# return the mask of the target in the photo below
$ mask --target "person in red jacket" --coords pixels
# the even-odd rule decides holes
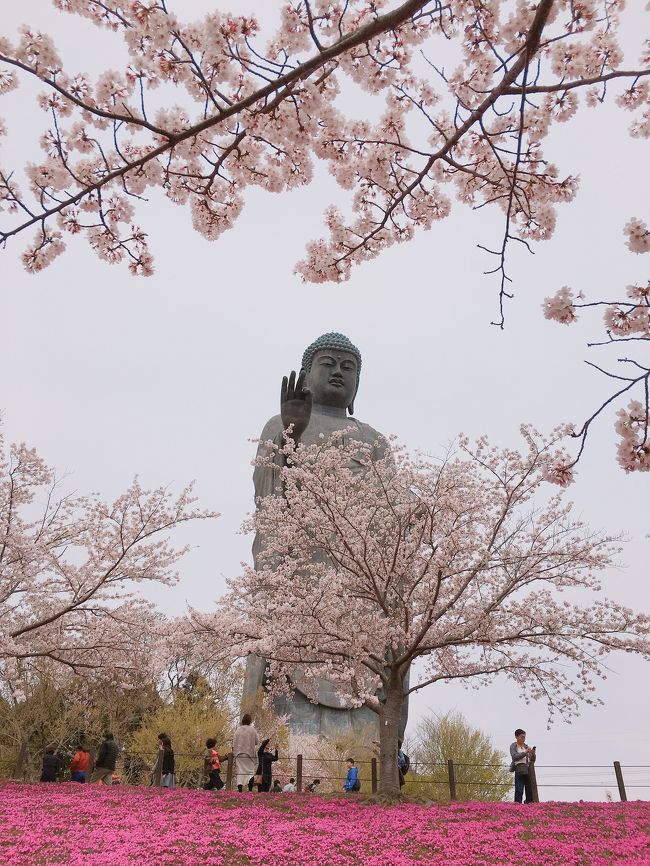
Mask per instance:
[[[220,775],[220,762],[218,752],[216,748],[216,738],[209,738],[206,742],[206,751],[204,755],[204,774],[207,778],[207,782],[203,786],[203,790],[221,789],[224,785]]]
[[[87,779],[87,775],[90,768],[90,755],[82,743],[76,745],[76,750],[70,766],[71,780],[74,782],[85,783]]]

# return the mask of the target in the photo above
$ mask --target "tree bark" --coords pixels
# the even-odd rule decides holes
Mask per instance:
[[[404,696],[403,691],[402,678],[394,672],[390,681],[385,687],[385,699],[380,708],[380,773],[379,792],[383,794],[398,795],[400,791],[398,765],[398,742],[402,705]]]
[[[18,754],[14,772],[14,779],[23,780],[25,775],[25,768],[28,757],[29,744],[27,740],[22,740]]]

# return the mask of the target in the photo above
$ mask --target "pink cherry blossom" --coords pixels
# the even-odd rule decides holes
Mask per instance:
[[[306,252],[294,271],[308,282],[347,281],[355,268],[450,217],[454,200],[472,208],[498,209],[504,228],[499,242],[482,245],[498,282],[499,324],[503,325],[510,278],[506,269],[511,240],[530,245],[553,237],[560,209],[579,195],[578,164],[559,148],[553,129],[609,99],[626,112],[632,137],[650,136],[650,51],[646,42],[637,57],[625,58],[618,33],[633,4],[603,0],[455,0],[451,5],[430,0],[282,2],[279,30],[264,33],[255,17],[213,9],[198,20],[187,20],[158,2],[99,3],[94,0],[53,0],[57,7],[109,30],[128,56],[119,69],[113,61],[92,77],[76,68],[73,57],[63,62],[52,36],[25,24],[14,39],[0,37],[0,96],[26,79],[38,80],[36,121],[43,158],[32,164],[0,168],[0,245],[8,247],[14,237],[39,232],[21,253],[25,269],[36,274],[66,251],[65,234],[84,237],[99,258],[145,277],[155,272],[146,225],[150,194],[161,189],[170,203],[188,209],[193,228],[212,242],[237,225],[252,186],[277,194],[313,183],[316,160],[326,165],[340,189],[335,201],[324,204],[324,235],[306,242]],[[608,295],[606,317],[606,341],[646,338],[648,311],[642,304],[627,305]],[[577,319],[578,298],[565,287],[544,301],[544,316],[567,325]],[[650,235],[645,222],[634,216],[625,227],[627,248],[635,254],[650,251]],[[19,116],[0,126],[0,134],[20,133],[29,101],[22,101]],[[449,59],[444,72],[435,62],[441,44]]]
[[[632,252],[639,253],[644,253],[650,251],[650,231],[645,223],[639,219],[633,218],[625,226],[624,231],[627,236],[627,246]]]
[[[0,670],[5,678],[19,683],[26,659],[49,659],[52,668],[83,675],[97,671],[127,683],[149,670],[156,677],[156,642],[163,623],[150,604],[134,593],[132,586],[149,582],[170,585],[176,581],[175,565],[187,549],[173,547],[168,534],[174,527],[188,521],[216,516],[197,509],[189,486],[176,497],[164,488],[145,490],[137,480],[111,504],[95,496],[59,493],[56,476],[35,451],[24,444],[6,447],[0,434]]]
[[[557,321],[563,324],[569,324],[573,322],[577,319],[572,301],[573,297],[571,289],[566,286],[556,292],[554,296],[546,298],[543,305],[543,309],[545,318]]]
[[[524,426],[525,449],[497,449],[483,439],[473,444],[461,437],[458,453],[441,462],[407,455],[402,448],[381,446],[384,456],[378,457],[373,446],[356,442],[353,428],[313,446],[264,444],[258,462],[260,469],[272,467],[284,495],[264,497],[247,526],[262,539],[255,569],[247,566],[212,615],[193,612],[187,627],[218,657],[258,655],[269,660],[269,696],[292,693],[291,669],[300,664],[307,672],[301,688],[315,698],[317,677],[327,678],[347,706],[365,706],[378,714],[382,791],[399,791],[395,757],[400,709],[406,694],[456,677],[476,687],[502,675],[526,686],[528,696],[548,702],[549,711],[571,716],[582,702],[593,702],[593,679],[603,674],[602,660],[611,650],[624,649],[650,657],[650,619],[597,595],[599,572],[610,565],[616,542],[581,525],[562,496],[543,489],[546,479],[566,488],[572,477],[569,457],[561,447],[566,428],[547,439]],[[590,590],[586,604],[569,604],[560,594],[566,586]],[[410,667],[411,679],[407,688],[403,680]]]
[[[617,448],[618,460],[623,469],[627,472],[636,471],[650,471],[650,443],[647,407],[637,400],[632,400],[626,409],[619,410],[617,414],[616,430],[620,437],[620,441]]]
[[[555,123],[566,122],[579,112],[579,91],[591,92],[590,105],[610,97],[632,115],[632,135],[644,135],[648,121],[648,57],[625,62],[616,31],[625,5],[604,0],[561,0],[511,4],[505,0],[459,0],[452,6],[419,0],[392,3],[351,0],[342,5],[313,0],[283,4],[278,32],[262,34],[256,18],[213,10],[197,21],[186,21],[159,3],[99,4],[91,0],[53,0],[59,8],[113,31],[129,53],[124,68],[106,68],[95,79],[62,62],[51,36],[25,24],[15,45],[5,37],[0,43],[0,94],[27,76],[37,77],[46,90],[38,97],[50,127],[43,131],[49,173],[30,201],[22,197],[13,224],[0,232],[0,241],[55,218],[61,210],[88,205],[89,221],[74,224],[101,257],[114,262],[115,254],[92,230],[104,218],[103,203],[114,191],[143,196],[151,187],[164,189],[171,202],[191,208],[194,228],[212,240],[233,226],[243,207],[245,189],[253,184],[275,193],[312,183],[315,159],[323,160],[350,199],[344,208],[335,204],[326,210],[327,237],[310,242],[297,271],[307,281],[348,280],[353,267],[447,218],[454,196],[467,205],[499,207],[507,221],[506,246],[511,234],[527,241],[549,239],[555,230],[558,206],[573,199],[578,189],[575,173],[542,151]],[[121,242],[120,255],[134,273],[152,273],[151,254],[127,239],[128,216],[114,229]],[[337,98],[352,83],[383,105],[378,121],[368,121]],[[451,56],[448,74],[440,75],[420,61],[434,57],[441,40]],[[96,159],[85,165],[66,152],[65,144]],[[521,141],[513,152],[510,143],[521,122]],[[154,91],[162,87],[172,96],[161,104]],[[642,241],[633,227],[630,238],[635,251]]]
[[[619,372],[615,373],[594,363],[589,362],[594,367],[617,381],[618,389],[595,410],[578,431],[569,431],[568,435],[580,441],[577,457],[559,462],[547,478],[559,484],[570,483],[572,470],[583,452],[591,424],[612,403],[623,399],[633,393],[642,399],[635,399],[629,404],[632,410],[620,409],[615,427],[621,438],[617,448],[618,462],[626,472],[647,470],[647,451],[650,441],[650,368],[646,359],[633,351],[634,345],[645,346],[650,338],[650,282],[645,285],[634,284],[626,286],[625,297],[617,300],[589,300],[580,292],[576,295],[567,287],[558,290],[554,296],[546,298],[543,305],[545,317],[565,324],[576,321],[576,309],[604,308],[603,316],[606,338],[591,342],[589,347],[605,347],[617,342],[626,343],[626,357],[618,357]],[[635,252],[643,252],[650,248],[650,233],[640,220],[632,218],[624,228],[628,238],[628,247]]]

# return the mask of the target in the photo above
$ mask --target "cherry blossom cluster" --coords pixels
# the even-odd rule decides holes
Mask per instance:
[[[622,370],[614,373],[600,365],[588,362],[593,367],[617,383],[617,388],[583,424],[579,430],[572,430],[567,434],[579,439],[580,445],[577,457],[567,460],[564,466],[558,465],[558,470],[569,473],[582,454],[591,423],[608,407],[631,393],[638,394],[641,399],[632,399],[628,406],[618,411],[615,428],[620,438],[617,447],[618,464],[627,472],[650,470],[650,366],[647,359],[641,361],[633,357],[618,357],[617,361]],[[625,301],[588,301],[582,292],[575,294],[566,285],[544,301],[543,310],[546,318],[564,324],[570,324],[577,320],[579,309],[604,307],[603,316],[606,338],[588,345],[592,347],[618,348],[624,342],[628,349],[646,347],[650,338],[650,280],[645,284],[627,285]],[[624,227],[628,248],[637,253],[650,252],[650,232],[641,220],[633,219]]]
[[[0,95],[14,89],[27,76],[44,85],[37,106],[46,115],[41,138],[42,162],[0,169],[0,243],[6,245],[14,236],[36,232],[21,257],[28,272],[39,272],[65,251],[68,235],[84,236],[98,256],[109,263],[126,263],[133,274],[150,275],[155,270],[147,232],[140,224],[145,199],[160,189],[171,202],[189,208],[193,227],[211,241],[233,226],[244,208],[246,188],[254,185],[275,193],[310,184],[316,160],[324,161],[342,190],[342,200],[325,210],[326,236],[311,242],[296,271],[307,281],[347,280],[353,267],[449,216],[454,199],[472,207],[496,207],[503,215],[503,235],[484,247],[499,281],[499,326],[504,324],[504,301],[510,296],[506,257],[511,241],[529,245],[553,235],[558,206],[573,199],[578,190],[577,166],[561,164],[548,142],[556,124],[570,122],[582,106],[595,106],[610,98],[631,117],[630,135],[650,137],[650,42],[645,42],[639,58],[625,59],[617,35],[626,5],[612,0],[451,0],[345,0],[294,0],[282,4],[279,32],[263,34],[255,17],[212,11],[199,21],[186,22],[162,0],[52,0],[61,10],[88,18],[123,42],[127,61],[91,74],[63,64],[52,36],[26,24],[16,38],[0,37]],[[647,332],[647,308],[641,303],[612,305],[606,327],[615,340]],[[546,316],[569,324],[577,310],[566,288],[546,302]],[[628,248],[637,254],[650,249],[650,234],[644,221],[632,217],[625,229]],[[447,70],[435,65],[440,45],[452,59]],[[13,133],[0,121],[0,136]]]
[[[631,400],[627,408],[623,408],[618,411],[615,428],[620,437],[617,449],[618,461],[626,472],[637,471],[650,471],[650,445],[648,403],[644,404],[637,400]]]
[[[633,252],[640,253],[650,252],[650,231],[644,222],[636,218],[632,218],[625,227],[625,233],[628,239],[627,244],[628,248]]]
[[[324,798],[314,795],[283,794],[264,796],[249,794],[218,794],[194,790],[77,785],[73,783],[44,785],[0,782],[0,846],[6,866],[25,866],[29,863],[54,863],[75,866],[105,862],[107,850],[113,866],[128,866],[137,861],[152,866],[226,866],[237,863],[339,866],[416,866],[437,860],[459,866],[535,866],[542,862],[548,866],[584,863],[614,866],[643,866],[647,861],[647,827],[650,816],[650,805],[642,801],[619,803],[540,803],[522,807],[511,803],[400,804],[392,806],[368,803],[357,797]]]
[[[53,0],[59,9],[85,17],[122,39],[129,58],[124,66],[91,75],[64,66],[52,37],[33,26],[23,26],[17,40],[0,39],[0,94],[16,87],[21,76],[34,76],[45,85],[38,102],[48,119],[41,140],[45,160],[21,172],[0,171],[0,208],[10,220],[0,230],[1,241],[36,228],[36,237],[22,255],[27,270],[41,270],[65,249],[64,235],[83,233],[99,256],[109,262],[127,261],[133,273],[150,274],[154,269],[145,231],[137,223],[133,203],[160,188],[172,202],[189,207],[194,227],[210,240],[233,226],[244,205],[244,190],[252,184],[276,192],[311,183],[314,158],[325,160],[340,186],[352,192],[348,207],[327,209],[328,238],[310,243],[297,271],[310,281],[346,280],[353,266],[447,217],[454,197],[471,206],[496,206],[504,213],[505,229],[501,243],[490,250],[506,297],[505,249],[513,238],[528,243],[551,236],[558,206],[576,196],[577,177],[543,152],[545,141],[554,124],[570,121],[581,103],[596,104],[614,92],[617,105],[633,114],[632,135],[650,135],[650,53],[647,48],[632,69],[626,66],[616,33],[625,5],[607,0],[539,0],[535,2],[496,0],[406,0],[391,2],[300,0],[283,3],[279,32],[262,34],[255,18],[215,11],[188,24],[159,0]],[[342,101],[351,88],[383,99],[383,111],[377,122],[354,116]],[[441,43],[455,54],[448,73],[435,65],[436,48]],[[647,244],[647,236],[632,224],[630,245]]]
[[[103,502],[98,496],[62,495],[55,475],[34,450],[22,444],[6,447],[0,434],[0,669],[4,679],[13,679],[19,687],[23,672],[40,660],[80,675],[97,673],[126,684],[142,676],[156,679],[161,668],[157,644],[163,621],[150,604],[134,592],[134,585],[152,582],[170,586],[176,581],[175,566],[187,549],[174,547],[169,536],[173,528],[188,521],[215,516],[196,507],[190,486],[175,497],[167,489],[144,490],[137,480],[112,503]]]
[[[292,693],[292,669],[302,666],[301,690],[316,697],[316,676],[328,679],[348,706],[365,705],[379,714],[382,776],[390,786],[390,763],[404,694],[451,678],[482,685],[500,674],[511,678],[533,698],[549,701],[549,711],[571,716],[581,701],[595,702],[593,680],[602,674],[602,659],[615,648],[649,654],[650,619],[599,597],[597,574],[611,564],[612,540],[593,532],[574,518],[561,493],[549,496],[543,482],[550,479],[565,486],[567,456],[561,449],[562,430],[546,441],[533,429],[524,428],[525,451],[494,448],[484,439],[473,445],[461,438],[458,453],[440,462],[410,457],[399,448],[374,461],[372,447],[355,442],[352,429],[316,446],[293,446],[292,440],[259,460],[275,465],[282,495],[265,497],[246,526],[265,541],[256,563],[235,580],[213,616],[205,616],[200,626],[217,653],[245,656],[251,652],[269,660],[270,694]],[[588,600],[571,604],[559,594],[567,588],[588,590]],[[416,658],[421,660],[407,690],[403,678]]]

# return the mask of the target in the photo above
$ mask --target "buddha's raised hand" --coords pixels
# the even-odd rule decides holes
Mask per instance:
[[[297,445],[302,435],[308,426],[312,409],[312,395],[309,389],[304,386],[306,372],[301,370],[296,379],[296,372],[292,370],[288,378],[283,376],[281,391],[281,416],[284,430],[293,425],[291,437]]]

